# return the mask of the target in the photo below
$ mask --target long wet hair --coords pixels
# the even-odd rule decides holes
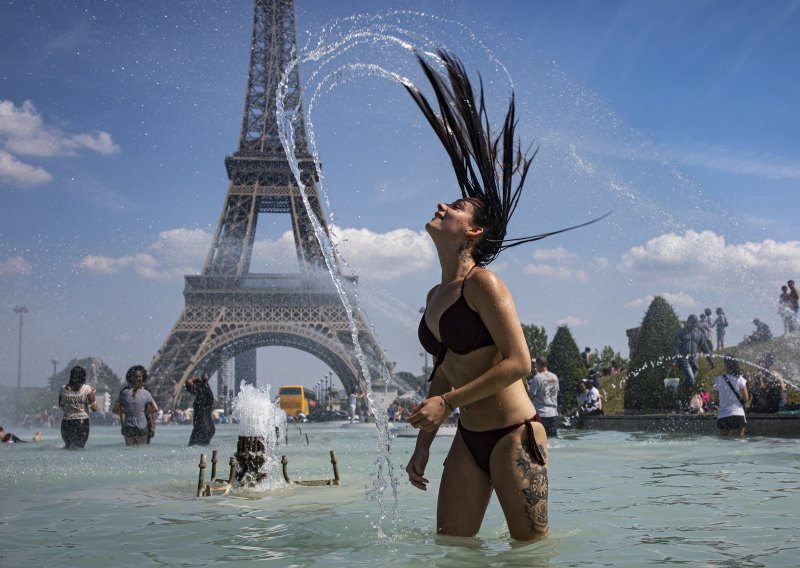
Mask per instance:
[[[79,366],[74,366],[70,372],[70,376],[67,387],[68,386],[70,390],[77,391],[79,390],[81,386],[85,384],[86,378],[86,371],[83,367]]]
[[[475,205],[474,223],[484,229],[484,234],[476,242],[471,252],[476,263],[483,266],[488,265],[505,249],[537,240],[598,221],[604,217],[572,227],[529,237],[506,239],[507,227],[515,210],[532,161],[538,151],[522,150],[520,141],[514,139],[517,122],[513,90],[502,128],[496,135],[492,131],[485,106],[482,79],[480,85],[477,104],[472,85],[461,61],[454,55],[444,50],[437,50],[437,56],[444,65],[449,83],[417,53],[417,58],[433,89],[439,109],[438,114],[414,85],[404,85],[432,127],[450,158],[463,198],[468,199]]]

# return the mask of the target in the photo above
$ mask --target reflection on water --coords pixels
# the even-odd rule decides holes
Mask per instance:
[[[226,497],[194,498],[200,450],[186,447],[190,427],[162,427],[150,447],[125,448],[117,429],[94,427],[85,452],[63,452],[58,430],[46,431],[43,443],[0,447],[0,529],[3,539],[0,566],[60,564],[87,566],[194,566],[260,563],[269,566],[527,566],[610,566],[673,563],[749,566],[793,566],[797,557],[796,523],[800,452],[794,439],[719,440],[711,436],[567,431],[551,444],[551,537],[531,545],[509,542],[503,514],[493,500],[478,539],[441,538],[434,534],[436,491],[449,438],[434,442],[430,464],[431,491],[421,492],[401,482],[399,528],[393,537],[378,536],[367,515],[364,489],[370,482],[374,459],[374,432],[370,427],[343,429],[337,424],[289,426],[289,445],[278,446],[275,453],[289,456],[293,477],[310,479],[328,476],[330,448],[338,453],[343,486],[337,487],[283,486],[267,493],[239,493]],[[236,426],[220,426],[213,446],[225,459],[236,449]],[[415,440],[402,438],[393,443],[399,460],[410,454]]]

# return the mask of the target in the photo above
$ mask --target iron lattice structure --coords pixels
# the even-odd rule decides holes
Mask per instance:
[[[280,141],[276,117],[276,91],[284,71],[296,51],[294,0],[255,0],[250,62],[241,133],[237,152],[224,160],[230,182],[222,212],[201,275],[185,276],[185,307],[150,366],[148,383],[160,407],[179,407],[185,381],[193,374],[218,371],[225,361],[254,348],[265,346],[287,346],[310,353],[325,362],[349,390],[367,386],[355,356],[349,319],[326,270],[323,254]],[[249,272],[258,218],[261,213],[290,214],[300,273],[284,274],[277,273],[257,274]],[[285,94],[285,109],[295,109],[294,124],[296,151],[306,195],[324,230],[328,231],[317,189],[316,166],[308,151],[302,110],[299,71],[294,65]],[[367,322],[356,314],[356,328],[374,385],[383,382],[380,371],[383,354]],[[355,286],[355,277],[344,278],[345,286]],[[296,382],[298,377],[287,377],[285,381]]]

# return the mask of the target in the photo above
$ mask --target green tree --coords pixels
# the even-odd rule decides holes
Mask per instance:
[[[544,327],[528,324],[522,324],[523,333],[532,359],[537,356],[546,353],[548,341],[547,334]]]
[[[576,394],[578,383],[586,375],[585,368],[579,349],[568,327],[564,325],[558,327],[547,352],[548,369],[557,375],[559,382],[559,392],[558,399],[560,411],[564,414],[573,413],[577,407]]]
[[[414,391],[420,388],[421,386],[426,385],[428,377],[422,375],[416,376],[409,372],[404,371],[400,371],[393,374],[393,378],[398,388],[398,393],[401,395],[410,391]]]
[[[622,356],[619,352],[615,352],[611,346],[606,345],[601,350],[598,357],[598,365],[602,368],[606,368],[610,367],[612,361],[616,361],[618,368],[621,370],[627,369],[628,360]]]
[[[625,411],[638,412],[656,411],[673,408],[675,403],[674,397],[665,395],[663,380],[669,374],[673,359],[673,345],[675,336],[680,327],[680,322],[671,305],[662,297],[656,296],[651,303],[644,317],[634,342],[629,374],[625,386]]]

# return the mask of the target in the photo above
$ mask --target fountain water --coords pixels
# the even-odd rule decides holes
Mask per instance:
[[[235,496],[213,501],[186,499],[196,472],[196,450],[187,448],[188,426],[162,427],[153,445],[132,449],[123,448],[118,428],[94,427],[85,452],[64,452],[57,431],[47,431],[42,443],[0,447],[0,495],[3,501],[3,564],[22,565],[113,563],[134,566],[148,563],[222,565],[255,561],[274,565],[341,566],[385,564],[389,558],[394,566],[446,565],[572,565],[597,563],[599,545],[605,562],[618,566],[678,562],[723,565],[794,565],[797,556],[796,513],[798,454],[795,445],[767,438],[725,443],[707,436],[566,432],[553,456],[551,484],[553,535],[546,542],[512,547],[497,504],[491,504],[479,539],[466,543],[437,539],[432,533],[430,494],[402,488],[405,520],[393,540],[375,540],[354,486],[371,483],[377,497],[389,486],[398,491],[387,454],[379,453],[378,468],[389,468],[389,483],[364,474],[376,463],[371,434],[358,430],[348,431],[348,447],[343,448],[347,485],[332,491],[286,487],[247,499]],[[619,125],[595,98],[567,85],[557,68],[534,61],[524,69],[555,97],[519,96],[519,101],[536,101],[536,112],[526,113],[547,152],[541,152],[536,185],[544,213],[582,208],[619,211],[605,237],[611,242],[623,235],[629,222],[683,231],[679,213],[668,202],[680,203],[694,185],[668,166],[654,176],[652,164],[665,165],[651,143]],[[333,45],[332,37],[351,35],[342,28],[370,27],[359,46],[374,47],[381,36],[405,52],[413,45],[431,49],[439,44],[414,31],[402,42],[395,41],[401,27],[374,17],[356,17],[336,22],[324,30],[318,44]],[[627,157],[604,154],[604,142],[619,137],[650,161],[642,160],[641,179],[626,180],[607,165]],[[397,79],[409,75],[395,70],[385,73],[368,64],[347,64],[339,72],[312,74],[324,80],[313,92],[312,102],[358,73]],[[342,433],[326,425],[310,425],[319,448],[340,442]],[[436,444],[431,455],[430,477],[437,480],[444,457],[443,445]],[[231,425],[219,428],[214,444],[232,447],[237,434]],[[559,154],[569,162],[568,177],[551,167]],[[238,435],[270,436],[270,429],[249,428]],[[389,442],[379,424],[379,451],[389,451]],[[553,121],[565,117],[571,125],[562,136]],[[303,448],[295,448],[293,463],[303,470]],[[411,451],[411,442],[397,440],[397,455]],[[477,42],[469,34],[462,41],[444,42],[450,47]],[[602,137],[588,134],[586,124],[600,126]],[[369,400],[382,422],[383,416],[372,393]],[[305,65],[314,46],[297,55]],[[576,183],[580,190],[563,189],[563,180]],[[434,19],[438,28],[446,28],[448,20]],[[715,215],[729,223],[729,215]]]
[[[695,213],[710,206],[697,184],[672,166],[646,138],[617,119],[594,94],[569,84],[556,67],[530,71],[541,75],[543,97],[530,97],[543,107],[536,112],[533,128],[551,152],[537,160],[537,170],[546,172],[535,184],[542,189],[537,205],[557,211],[580,206],[589,211],[613,207],[619,213],[606,236],[608,241],[621,241],[630,218],[666,232],[689,232],[692,228],[683,221],[686,212]],[[335,257],[342,259],[335,245],[314,216],[306,197],[295,154],[293,127],[302,112],[301,108],[284,108],[288,73],[298,65],[312,69],[303,91],[310,95],[305,120],[309,146],[316,164],[320,191],[330,211],[330,205],[318,154],[313,124],[315,105],[322,96],[358,77],[371,77],[406,85],[413,84],[404,68],[413,52],[428,57],[437,46],[453,48],[453,44],[426,36],[416,27],[397,23],[430,17],[410,11],[397,11],[374,16],[356,16],[335,21],[301,49],[287,66],[277,97],[277,117],[283,145],[318,240],[325,255],[328,270],[348,314],[360,309],[357,289],[348,290],[342,283]],[[357,357],[368,386],[368,401],[375,415],[378,429],[378,470],[367,496],[380,501],[381,511],[378,525],[385,518],[381,496],[390,486],[397,506],[397,481],[393,475],[394,467],[390,458],[391,436],[387,429],[387,416],[372,390],[372,379],[357,341],[356,326],[351,324],[351,332]],[[506,68],[472,33],[466,36],[499,73],[501,80],[487,82],[492,89],[507,89],[499,101],[514,87]],[[621,175],[616,166],[626,160],[637,162],[639,177]],[[756,281],[754,271],[738,267],[731,275],[747,283]],[[465,26],[437,17],[435,24],[464,33]],[[591,131],[584,136],[567,139],[564,132],[585,131],[588,127]],[[624,152],[614,155],[604,152],[604,144],[619,150],[621,138]],[[728,223],[737,223],[735,217],[724,211],[718,217]],[[574,107],[564,110],[564,98],[577,101]],[[561,189],[566,178],[575,190],[565,192]],[[385,63],[374,62],[385,52],[391,53]],[[390,379],[390,374],[384,365],[380,375]]]
[[[237,464],[236,483],[237,487],[256,488],[269,488],[280,484],[279,474],[280,460],[275,455],[275,447],[286,435],[286,415],[270,398],[270,386],[260,387],[244,384],[233,402],[233,417],[238,423],[239,433],[236,454]]]

